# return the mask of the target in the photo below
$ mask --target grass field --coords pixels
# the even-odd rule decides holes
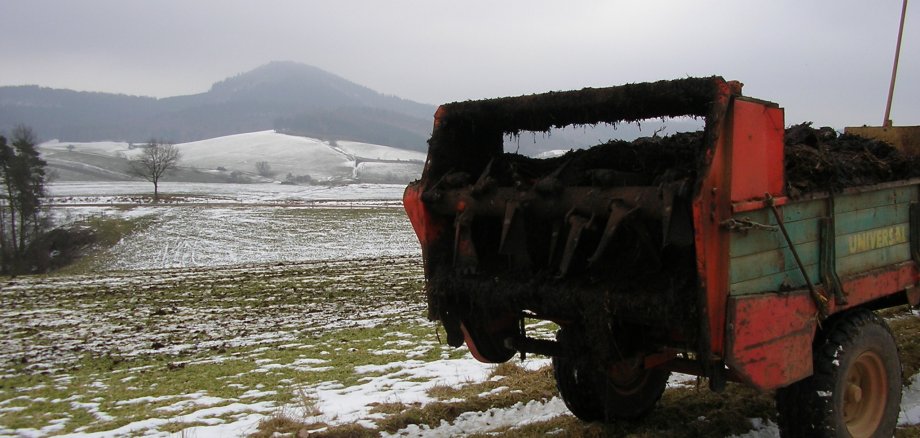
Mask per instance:
[[[557,396],[547,359],[535,358],[498,366],[477,363],[466,351],[441,344],[444,334],[424,318],[421,264],[417,257],[381,257],[372,259],[127,272],[102,275],[38,277],[6,280],[0,292],[0,375],[0,436],[74,435],[81,436],[152,435],[181,432],[181,436],[263,436],[308,431],[319,436],[422,436],[497,433],[502,436],[684,436],[775,436],[772,397],[734,384],[723,394],[716,394],[686,376],[673,378],[658,409],[642,421],[608,426],[582,423],[571,417]],[[912,339],[920,327],[912,314],[889,314],[901,337],[906,371],[916,373],[918,350]],[[540,336],[552,336],[554,326],[535,322],[529,330]],[[902,436],[915,436],[905,427]]]

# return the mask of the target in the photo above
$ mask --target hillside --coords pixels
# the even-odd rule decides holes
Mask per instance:
[[[0,132],[8,132],[19,122],[31,127],[44,139],[56,138],[79,142],[114,141],[139,144],[155,138],[175,143],[192,142],[231,135],[271,130],[280,133],[329,141],[353,141],[425,152],[436,107],[382,94],[315,67],[291,62],[273,62],[215,83],[204,93],[158,99],[154,98],[45,88],[34,86],[0,87]],[[665,121],[651,120],[638,124],[574,126],[545,133],[520,132],[518,136],[506,136],[505,151],[531,155],[555,149],[563,150],[587,147],[613,139],[633,140],[637,137],[700,129],[701,121],[678,118]]]
[[[315,67],[289,62],[272,62],[248,72],[217,82],[205,93],[159,99],[154,98],[45,88],[37,86],[0,86],[0,131],[9,132],[18,122],[30,126],[44,138],[62,138],[82,142],[109,140],[125,142],[143,142],[153,138],[162,138],[175,143],[189,142],[242,133],[270,130],[329,140],[348,140],[380,144],[416,150],[425,150],[435,107],[382,94]]]
[[[165,181],[206,182],[265,182],[295,179],[301,182],[332,182],[405,183],[420,176],[425,157],[424,153],[368,143],[325,141],[312,138],[281,134],[274,131],[260,131],[177,144],[181,155],[180,169],[166,177]],[[63,142],[55,140],[40,144],[39,149],[58,181],[120,181],[133,179],[127,172],[129,159],[141,153],[139,145],[126,142]],[[271,178],[260,177],[255,170],[256,162],[266,161],[274,174]]]

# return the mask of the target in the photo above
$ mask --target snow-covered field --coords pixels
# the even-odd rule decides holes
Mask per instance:
[[[141,231],[122,240],[112,251],[116,255],[107,265],[112,269],[153,269],[179,267],[221,266],[256,263],[291,262],[314,260],[332,260],[403,255],[415,253],[418,246],[405,214],[401,209],[391,208],[332,209],[328,208],[237,207],[229,208],[172,207],[156,213],[151,224]]]
[[[3,384],[0,388],[0,436],[40,436],[63,433],[67,436],[162,436],[183,430],[183,436],[240,436],[253,432],[260,421],[283,412],[308,420],[330,424],[369,423],[382,417],[370,411],[378,403],[423,403],[435,400],[425,392],[436,385],[453,386],[486,380],[494,366],[478,363],[463,350],[455,350],[437,342],[433,324],[424,320],[420,260],[415,256],[364,260],[239,266],[234,268],[164,270],[54,278],[24,278],[6,282],[0,294],[0,329],[5,335],[0,346]],[[558,399],[518,406],[526,412],[562,412]],[[545,366],[547,359],[532,359],[524,364],[530,368]],[[531,328],[546,335],[549,328],[544,324]],[[418,435],[417,426],[406,433]],[[463,419],[472,423],[472,413]]]
[[[149,185],[116,183],[52,183],[53,210],[61,222],[92,214],[147,218],[151,222],[142,232],[127,237],[112,249],[107,264],[121,271],[72,276],[28,277],[5,280],[0,289],[0,437],[61,435],[77,437],[146,436],[240,437],[255,432],[260,423],[278,418],[292,418],[319,428],[353,424],[374,428],[390,415],[381,406],[394,406],[403,410],[432,403],[463,403],[434,395],[434,389],[487,385],[477,397],[515,393],[495,367],[472,360],[465,348],[453,349],[440,342],[445,335],[424,318],[423,274],[416,239],[398,203],[404,186],[358,185],[335,187],[305,187],[268,184],[243,186],[187,184],[163,185],[170,201],[161,205],[136,204]],[[494,433],[571,416],[559,398],[546,396],[481,410],[470,410],[438,425],[409,425],[381,432],[381,436],[457,436]],[[902,401],[901,424],[920,424],[920,376],[915,376]],[[752,438],[779,436],[774,423],[754,418],[749,432],[737,436]],[[535,336],[550,337],[556,328],[550,323],[533,323],[527,330]],[[544,372],[549,360],[532,356],[520,366]],[[673,389],[693,384],[691,377],[678,375],[669,382]],[[703,416],[687,422],[708,421]]]
[[[405,182],[420,176],[426,153],[372,144],[345,141],[337,142],[283,134],[272,131],[258,131],[178,144],[176,146],[181,155],[179,166],[188,171],[192,170],[226,178],[235,171],[249,178],[266,179],[256,175],[255,164],[263,161],[268,164],[276,180],[283,181],[289,173],[292,177],[310,176],[314,181],[349,180],[372,182]],[[139,146],[123,142],[73,142],[53,140],[37,146],[51,167],[59,169],[68,180],[78,180],[82,177],[92,179],[127,179],[127,160],[138,156],[142,150]]]
[[[342,186],[297,186],[274,184],[216,184],[164,183],[161,189],[168,201],[154,206],[136,194],[149,191],[149,184],[114,182],[56,183],[49,186],[51,210],[60,224],[91,216],[146,217],[149,223],[139,232],[126,237],[113,248],[104,261],[104,268],[121,270],[221,266],[242,264],[366,258],[415,254],[418,250],[417,240],[401,207],[402,185],[357,184]]]
[[[186,202],[209,203],[261,204],[270,203],[309,204],[315,202],[341,201],[347,206],[356,201],[400,201],[406,184],[364,184],[318,185],[250,184],[162,182],[160,186],[160,193],[169,196],[188,196]],[[48,194],[53,205],[83,204],[108,204],[117,203],[127,195],[136,198],[141,195],[148,196],[152,195],[152,184],[145,182],[55,182],[47,185]],[[138,202],[135,198],[126,202]]]

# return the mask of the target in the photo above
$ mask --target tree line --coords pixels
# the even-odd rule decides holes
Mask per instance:
[[[41,212],[41,205],[45,192],[45,161],[41,159],[36,147],[36,137],[30,128],[20,125],[14,128],[9,139],[0,134],[0,179],[2,183],[3,192],[0,196],[0,273],[20,273],[28,270],[29,254],[33,245],[43,233],[47,225]]]

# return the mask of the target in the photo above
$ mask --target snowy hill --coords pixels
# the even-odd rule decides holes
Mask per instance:
[[[111,139],[139,142],[154,138],[164,138],[174,142],[196,141],[227,135],[272,129],[305,137],[343,139],[386,145],[421,151],[425,149],[435,107],[382,94],[315,67],[291,62],[272,62],[245,73],[217,82],[206,93],[160,98],[55,89],[33,86],[0,86],[0,131],[9,132],[17,124],[30,125],[41,137],[88,141]]]
[[[176,145],[181,154],[180,169],[172,175],[167,176],[166,181],[212,182],[269,181],[285,181],[289,175],[302,181],[311,180],[316,182],[339,181],[405,183],[420,176],[425,157],[425,153],[366,143],[325,141],[312,138],[281,134],[274,131],[261,131],[215,138]],[[40,150],[59,181],[130,180],[127,170],[129,159],[141,153],[141,145],[122,142],[65,142],[55,140],[38,145]],[[271,178],[260,177],[255,170],[256,162],[267,162],[273,174]]]

